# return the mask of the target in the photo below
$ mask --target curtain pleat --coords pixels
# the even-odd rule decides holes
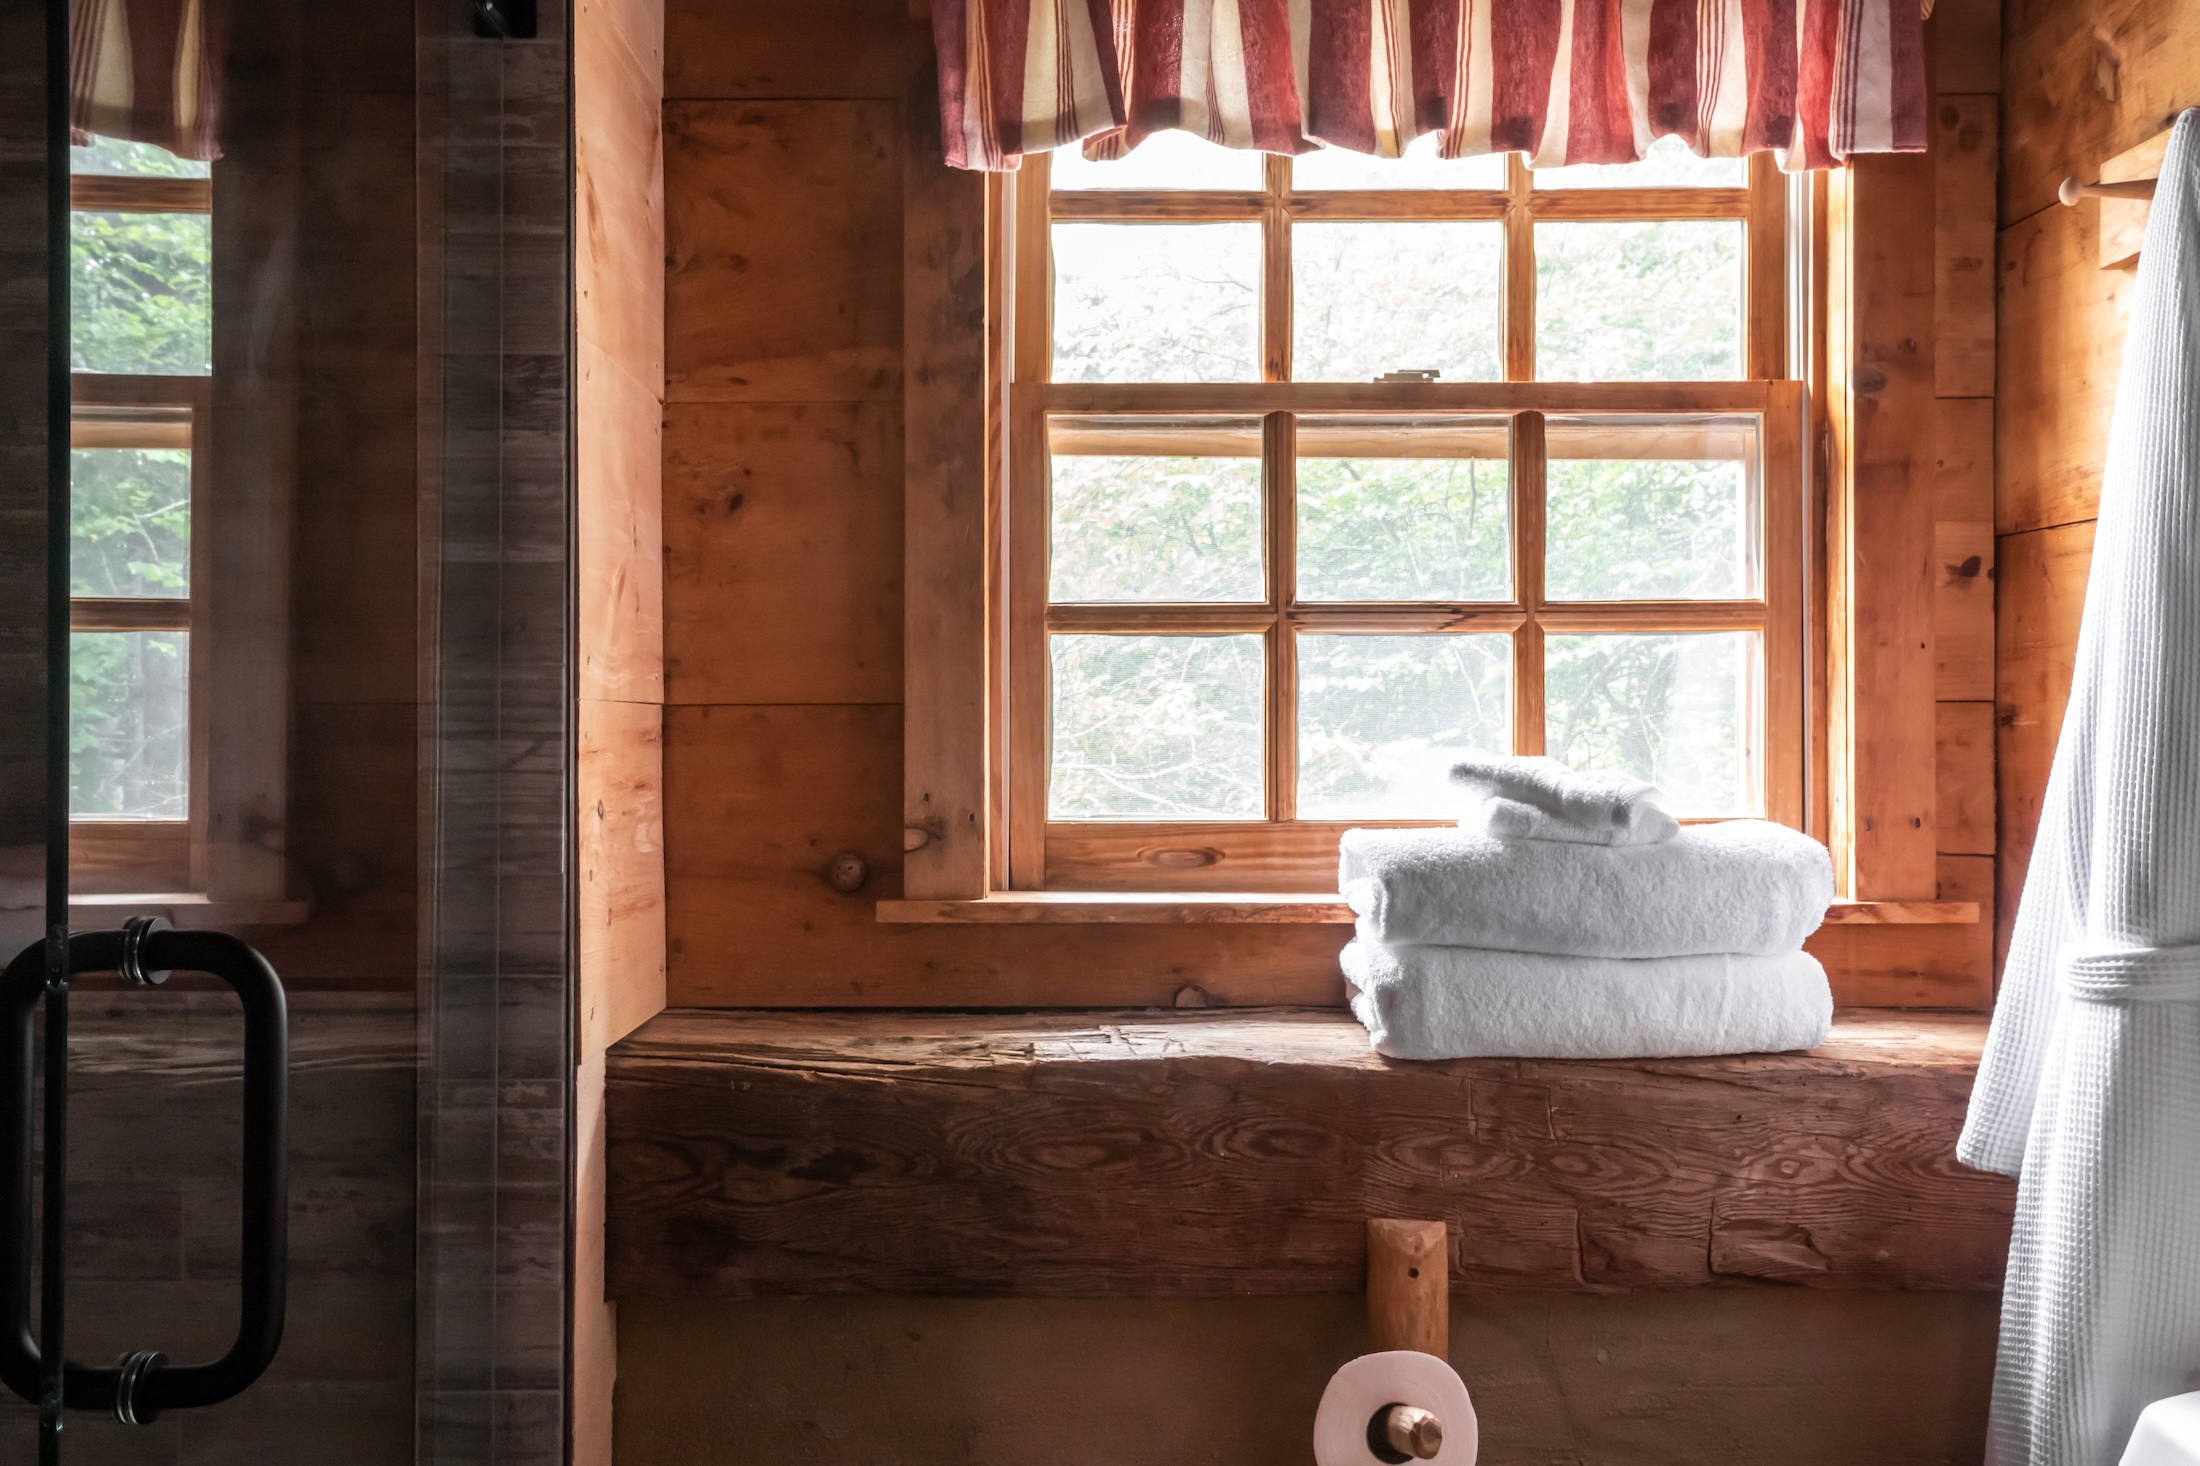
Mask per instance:
[[[1154,132],[1177,127],[1222,145],[1291,155],[1327,145],[1390,158],[1422,133],[1437,132],[1443,157],[1520,150],[1538,167],[1635,162],[1660,136],[1675,135],[1704,157],[1777,152],[1788,169],[1835,167],[1855,153],[1921,151],[1926,147],[1923,22],[1915,0],[1113,0],[933,0],[947,162],[966,169],[1012,170],[1022,155],[1082,141],[1090,157],[1118,157]]]
[[[72,130],[80,143],[95,135],[156,145],[184,158],[205,161],[217,159],[221,85],[217,0],[70,0]]]

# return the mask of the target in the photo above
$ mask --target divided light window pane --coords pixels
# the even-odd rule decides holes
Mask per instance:
[[[71,634],[70,713],[70,814],[76,818],[176,820],[186,818],[188,797],[187,728],[188,634],[179,632],[80,632]]]
[[[1553,600],[1746,599],[1761,595],[1758,550],[1760,531],[1752,469],[1757,453],[1752,419],[1644,422],[1552,419],[1548,427],[1546,593]]]
[[[1123,158],[1100,162],[1087,161],[1078,143],[1051,152],[1050,187],[1057,190],[1124,189],[1167,189],[1257,191],[1263,187],[1263,154],[1254,151],[1225,148],[1187,132],[1171,129],[1148,137]]]
[[[1493,381],[1499,377],[1502,227],[1498,222],[1308,223],[1293,225],[1293,379],[1304,381],[1369,381],[1394,370],[1433,369],[1446,381]]]
[[[1734,380],[1742,376],[1743,224],[1738,220],[1629,222],[1539,222],[1536,226],[1536,375],[1541,381],[1667,380]]]
[[[1299,190],[1388,189],[1503,190],[1506,186],[1506,154],[1485,154],[1449,161],[1438,157],[1438,135],[1432,132],[1414,139],[1401,158],[1385,159],[1340,148],[1325,147],[1292,158],[1292,187]]]
[[[1656,140],[1638,163],[1609,165],[1585,165],[1532,171],[1532,182],[1537,189],[1670,187],[1747,187],[1747,160],[1736,158],[1699,158],[1677,136],[1667,135]]]
[[[1264,598],[1261,435],[1259,421],[1194,422],[1056,418],[1050,425],[1050,599],[1056,602],[1214,601],[1257,602]]]
[[[1309,634],[1298,637],[1298,813],[1308,819],[1391,818],[1429,819],[1456,818],[1461,800],[1448,783],[1449,767],[1468,751],[1503,755],[1511,750],[1511,637],[1501,634]]]
[[[1059,382],[1213,382],[1258,380],[1260,225],[1246,222],[1184,225],[1056,223],[1052,231],[1054,274],[1052,379]]]
[[[1511,596],[1508,424],[1503,420],[1307,419],[1299,421],[1297,436],[1297,595],[1303,601],[1503,601]]]
[[[1056,635],[1050,638],[1052,707],[1048,812],[1053,820],[1258,820],[1264,812],[1263,639],[1259,636]]]
[[[1761,812],[1756,741],[1759,718],[1760,637],[1754,632],[1552,635],[1546,637],[1546,754],[1577,769],[1617,770],[1654,783],[1666,792],[1668,809],[1682,816],[1754,815]]]
[[[72,213],[72,367],[80,372],[203,376],[211,371],[211,219],[205,214],[98,213]]]
[[[97,448],[73,450],[71,480],[72,596],[181,598],[189,596],[190,490],[191,458],[189,451]]]

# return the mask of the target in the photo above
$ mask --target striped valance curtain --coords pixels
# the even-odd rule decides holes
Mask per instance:
[[[1636,161],[1659,136],[1674,135],[1706,157],[1777,151],[1788,169],[1833,167],[1855,153],[1919,151],[1926,147],[1923,27],[1917,0],[1112,0],[932,0],[948,163],[970,169],[1011,170],[1022,155],[1085,140],[1093,156],[1115,156],[1159,129],[1181,128],[1230,147],[1296,154],[1323,145],[1394,157],[1421,133],[1437,132],[1444,157],[1520,151],[1537,167]]]
[[[79,144],[95,135],[156,145],[184,158],[206,161],[217,158],[222,73],[216,0],[70,0],[70,24],[72,129]]]

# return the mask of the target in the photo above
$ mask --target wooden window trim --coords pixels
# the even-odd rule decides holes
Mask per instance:
[[[1802,475],[1807,405],[1804,384],[1780,378],[1788,365],[1784,185],[1770,157],[1752,158],[1749,190],[1695,190],[1686,217],[1739,218],[1746,234],[1745,382],[1629,384],[1532,382],[1532,319],[1515,304],[1532,286],[1532,219],[1683,217],[1628,189],[1534,193],[1516,157],[1504,191],[1413,196],[1381,193],[1283,194],[1309,218],[1521,217],[1531,228],[1509,230],[1505,382],[1392,385],[1288,382],[1288,301],[1264,291],[1262,382],[1155,386],[1044,383],[1049,323],[1016,303],[1044,298],[1045,252],[1015,249],[1017,238],[1044,237],[1052,218],[1272,219],[1278,211],[1280,160],[1268,160],[1268,189],[1258,193],[1080,195],[1049,210],[1044,156],[1026,159],[1021,175],[910,178],[908,239],[909,580],[904,898],[879,903],[881,921],[1304,921],[1334,884],[1334,835],[1327,826],[1305,826],[1290,855],[1268,861],[1250,896],[1228,848],[1275,844],[1275,824],[1054,827],[1066,845],[1028,828],[1044,787],[1044,769],[1011,753],[1045,714],[1029,678],[1020,687],[1006,675],[1011,655],[1030,656],[1049,619],[1042,589],[1010,573],[1037,550],[1044,519],[1016,510],[1005,485],[1035,483],[1037,429],[1049,411],[1258,415],[1293,412],[1489,413],[1539,425],[1541,413],[1750,413],[1758,417],[1760,459],[1792,467],[1763,474],[1766,547],[1762,603],[1535,608],[1545,623],[1692,629],[1754,618],[1766,634],[1766,813],[1794,825],[1805,823],[1803,684],[1807,676]],[[955,247],[983,257],[986,331],[975,344],[934,339],[957,259],[926,232],[950,212],[985,218],[982,252],[965,237]],[[1975,921],[1972,902],[1843,903],[1835,922]],[[1530,587],[1521,582],[1522,601],[1501,606],[1385,608],[1401,620],[1476,614],[1498,630],[1527,616]],[[1160,624],[1215,625],[1244,608],[1144,607]],[[961,348],[989,386],[975,401],[938,370]],[[1245,617],[1271,627],[1287,621],[1280,607]],[[1074,623],[1082,608],[1054,607],[1057,625]],[[953,621],[973,632],[955,640],[941,633]],[[1327,841],[1318,862],[1304,851]]]
[[[74,174],[71,178],[71,210],[78,212],[129,213],[212,213],[212,183],[206,178],[89,174]]]

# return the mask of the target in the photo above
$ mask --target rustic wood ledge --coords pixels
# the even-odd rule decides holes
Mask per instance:
[[[1261,893],[1152,893],[1043,891],[1002,893],[970,899],[883,899],[876,906],[876,920],[889,924],[1351,924],[1355,918],[1349,907],[1335,894]],[[1824,925],[1977,924],[1981,907],[1976,901],[1838,901],[1828,908]]]
[[[1659,1061],[1485,1060],[1403,1064],[1372,1053],[1362,1029],[1334,1009],[1026,1013],[666,1011],[608,1055],[608,1275],[613,1296],[914,1293],[1098,1296],[1358,1292],[1368,1215],[1446,1219],[1451,1226],[1454,1289],[1614,1291],[1776,1283],[1851,1289],[1997,1289],[2006,1250],[2014,1183],[1962,1168],[1952,1156],[1986,1029],[1983,1015],[1881,1009],[1842,1012],[1830,1043],[1809,1053]]]

